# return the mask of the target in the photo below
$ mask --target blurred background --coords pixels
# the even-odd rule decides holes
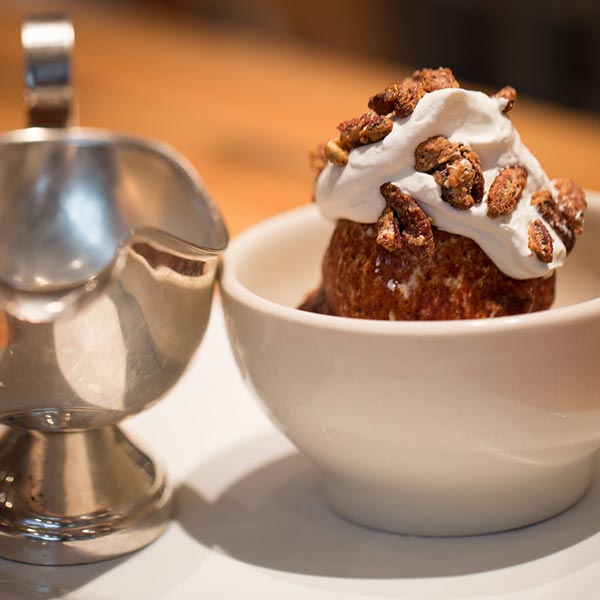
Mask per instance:
[[[509,82],[523,92],[600,112],[600,2],[596,0],[363,0],[330,0],[326,2],[315,0],[262,0],[250,2],[242,0],[157,0],[156,6],[175,6],[200,18],[250,28],[270,36],[287,37],[312,43],[321,47],[357,55],[396,61],[405,65],[449,66],[462,78],[500,87]]]
[[[600,189],[600,171],[594,167],[600,155],[600,8],[599,0],[327,0],[128,0],[110,1],[0,0],[0,127],[5,130],[22,126],[19,22],[29,12],[68,11],[76,26],[75,75],[81,124],[105,127],[161,139],[180,149],[201,173],[234,234],[261,218],[310,201],[314,176],[308,168],[307,152],[319,142],[333,136],[337,122],[364,112],[369,96],[421,66],[450,66],[463,85],[490,91],[510,83],[520,91],[517,105],[511,116],[523,138],[551,176],[567,176],[589,188]]]

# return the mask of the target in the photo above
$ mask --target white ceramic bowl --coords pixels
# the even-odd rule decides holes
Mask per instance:
[[[540,313],[492,319],[438,322],[384,322],[333,317],[302,312],[294,308],[319,281],[320,262],[332,228],[311,206],[280,215],[250,229],[233,241],[225,255],[221,286],[229,336],[241,372],[282,431],[320,468],[326,499],[341,514],[359,523],[395,532],[430,535],[460,535],[499,531],[539,521],[566,509],[582,496],[590,483],[592,458],[600,443],[600,198],[591,194],[586,229],[566,267],[559,273],[557,308]]]

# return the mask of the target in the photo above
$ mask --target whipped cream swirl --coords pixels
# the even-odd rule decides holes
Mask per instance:
[[[331,220],[345,219],[361,223],[377,222],[386,204],[379,190],[382,183],[391,182],[414,199],[439,229],[467,237],[475,241],[503,273],[518,280],[545,276],[564,263],[567,253],[561,240],[530,203],[531,196],[536,190],[546,189],[555,194],[553,186],[537,160],[524,145],[508,117],[502,112],[506,104],[506,99],[488,96],[482,92],[451,88],[430,92],[421,99],[410,116],[394,120],[392,131],[381,141],[354,149],[349,153],[348,164],[342,168],[329,163],[317,178],[315,198],[322,215]],[[430,174],[418,172],[414,169],[416,147],[428,138],[439,135],[446,136],[451,142],[469,145],[480,157],[485,183],[485,195],[481,203],[466,211],[456,210],[441,198],[441,188]],[[525,168],[528,174],[527,182],[517,206],[511,214],[493,219],[487,216],[487,191],[501,168],[518,164]],[[536,219],[544,222],[553,240],[553,257],[550,263],[543,263],[528,247],[528,227]]]

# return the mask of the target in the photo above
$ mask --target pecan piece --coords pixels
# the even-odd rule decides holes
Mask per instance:
[[[422,87],[419,83],[412,80],[405,80],[405,81],[400,88],[394,106],[394,112],[398,118],[404,118],[411,115],[419,101],[425,93]]]
[[[392,131],[393,121],[386,117],[371,112],[363,114],[362,116],[345,121],[339,124],[337,128],[340,132],[340,141],[342,148],[349,150],[364,145],[379,141],[385,137]]]
[[[470,193],[475,203],[478,204],[482,201],[485,189],[485,183],[481,166],[481,162],[479,157],[470,146],[460,145],[459,149],[464,159],[470,162],[473,169],[471,189],[470,188]]]
[[[461,157],[458,144],[451,143],[445,136],[434,136],[419,144],[415,150],[415,170],[428,173],[450,161],[459,160]]]
[[[487,197],[487,215],[492,219],[512,213],[519,201],[527,181],[527,171],[522,167],[518,165],[503,168],[497,175],[491,185]]]
[[[557,179],[553,181],[557,194],[557,204],[560,211],[566,219],[569,229],[576,235],[580,235],[583,230],[584,213],[587,207],[584,190],[575,183],[568,179]]]
[[[324,148],[324,155],[329,161],[338,166],[345,166],[348,161],[348,153],[341,145],[339,138],[335,138],[328,141]]]
[[[540,215],[554,230],[565,246],[568,252],[572,251],[575,241],[575,237],[573,233],[569,228],[557,204],[549,190],[538,190],[531,196],[530,204],[536,207],[537,211]]]
[[[386,115],[394,112],[395,103],[399,95],[402,84],[400,83],[391,83],[386,87],[384,91],[374,95],[370,99],[368,103],[368,107],[380,115]]]
[[[369,99],[368,107],[380,115],[387,115],[393,113],[399,118],[403,118],[409,116],[414,110],[418,102],[425,92],[420,84],[411,78],[407,78],[400,83],[392,83],[382,92],[377,94]]]
[[[560,218],[558,207],[555,202],[551,193],[549,190],[538,190],[532,194],[530,202],[531,205],[536,207],[541,216],[554,228],[554,225],[553,221]]]
[[[369,108],[381,115],[386,115],[394,112],[398,118],[408,117],[414,110],[418,102],[425,93],[441,89],[459,86],[450,69],[440,68],[438,69],[424,69],[420,71],[415,71],[411,77],[405,79],[400,83],[391,83],[384,91],[373,96],[369,101]]]
[[[506,100],[506,104],[503,109],[502,112],[506,114],[512,110],[516,101],[517,93],[514,87],[509,86],[505,86],[497,92],[494,96]]]
[[[434,172],[434,179],[442,189],[442,199],[449,203],[454,208],[460,210],[467,210],[473,207],[475,203],[474,199],[468,192],[468,188],[469,184],[467,180],[472,167],[469,162],[464,160],[451,162],[446,168]]]
[[[531,251],[535,253],[540,260],[545,263],[551,263],[553,256],[553,241],[550,234],[544,225],[540,220],[537,219],[531,223],[528,229],[528,246]]]
[[[380,190],[387,202],[388,209],[392,209],[397,220],[402,241],[414,251],[429,259],[434,256],[434,238],[430,220],[414,199],[409,195],[402,192],[398,187],[391,183],[386,183],[381,186]]]
[[[450,88],[456,88],[461,87],[450,69],[441,67],[437,69],[426,68],[413,73],[413,79],[420,83],[425,93],[441,89]]]
[[[378,233],[376,239],[377,243],[390,252],[393,252],[403,246],[400,234],[399,225],[393,210],[387,205],[377,222]]]
[[[312,170],[319,174],[325,167],[327,163],[327,159],[324,152],[324,144],[319,144],[318,146],[309,152],[309,164]]]
[[[583,227],[584,212],[587,205],[583,190],[578,186],[569,180],[560,179],[553,182],[557,191],[555,200],[550,191],[546,190],[538,190],[532,195],[531,204],[536,207],[538,212],[543,218],[554,230],[565,246],[568,253],[572,251],[576,240],[576,236],[581,234]]]
[[[418,145],[415,151],[415,170],[433,175],[436,182],[440,185],[442,198],[455,208],[461,210],[466,210],[482,200],[484,191],[484,180],[479,157],[470,147],[462,144],[453,144],[443,136],[435,136]]]

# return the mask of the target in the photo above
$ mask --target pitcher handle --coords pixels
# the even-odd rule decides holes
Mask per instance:
[[[24,97],[29,127],[64,127],[71,124],[74,95],[71,83],[71,54],[74,42],[74,29],[69,19],[61,15],[29,16],[21,26],[21,38],[24,54],[24,82],[25,86]]]

